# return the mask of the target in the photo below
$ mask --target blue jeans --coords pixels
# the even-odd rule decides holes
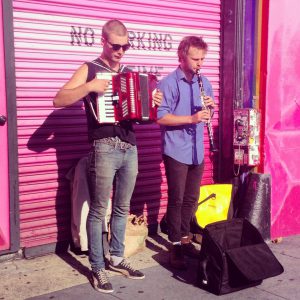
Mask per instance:
[[[105,267],[102,238],[103,224],[112,190],[112,186],[115,178],[115,189],[112,203],[111,228],[110,254],[119,257],[123,257],[124,253],[124,247],[125,229],[130,205],[130,201],[134,188],[138,171],[137,149],[135,145],[128,149],[120,149],[114,146],[102,143],[101,140],[96,140],[89,155],[89,163],[88,172],[90,195],[90,204],[89,213],[87,219],[87,229],[89,256],[89,259],[93,272]]]

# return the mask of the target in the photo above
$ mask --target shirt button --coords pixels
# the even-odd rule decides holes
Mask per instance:
[[[195,130],[191,128],[190,127],[187,131],[187,132],[189,135],[193,135],[195,132]]]

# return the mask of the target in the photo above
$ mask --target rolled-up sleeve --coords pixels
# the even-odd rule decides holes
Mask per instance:
[[[163,93],[163,99],[161,104],[158,108],[157,113],[157,118],[160,119],[166,115],[167,114],[171,113],[172,93],[170,86],[170,85],[167,80],[163,80],[159,82],[158,85],[159,90]]]

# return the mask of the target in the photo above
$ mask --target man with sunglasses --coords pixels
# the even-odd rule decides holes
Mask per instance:
[[[55,107],[63,107],[71,105],[84,98],[87,118],[89,141],[93,144],[89,155],[88,176],[90,192],[90,206],[87,221],[87,228],[89,256],[92,272],[92,283],[95,289],[101,292],[108,293],[114,292],[105,270],[105,265],[102,236],[103,226],[113,183],[115,187],[114,195],[112,203],[110,255],[109,268],[119,272],[132,279],[141,279],[145,277],[143,273],[133,268],[128,261],[124,259],[124,245],[125,231],[131,198],[134,188],[138,171],[138,163],[135,133],[131,122],[125,121],[115,124],[99,124],[92,112],[91,105],[95,108],[97,95],[105,93],[110,81],[96,78],[96,73],[115,73],[131,71],[120,63],[123,56],[130,47],[127,30],[123,23],[118,20],[110,20],[103,25],[101,42],[103,47],[100,57],[91,62],[84,63],[73,75],[71,79],[60,89],[53,101]],[[154,102],[159,106],[162,99],[162,93],[157,91],[154,96]]]

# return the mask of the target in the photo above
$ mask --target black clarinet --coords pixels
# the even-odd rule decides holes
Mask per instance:
[[[200,89],[200,95],[203,108],[209,111],[210,114],[210,108],[205,105],[204,98],[206,97],[203,84],[202,78],[200,72],[199,68],[197,71],[198,81]],[[211,119],[210,118],[206,124],[207,126],[209,140],[210,148],[210,152],[217,152],[218,150],[215,146],[213,136],[213,131],[211,121]]]

